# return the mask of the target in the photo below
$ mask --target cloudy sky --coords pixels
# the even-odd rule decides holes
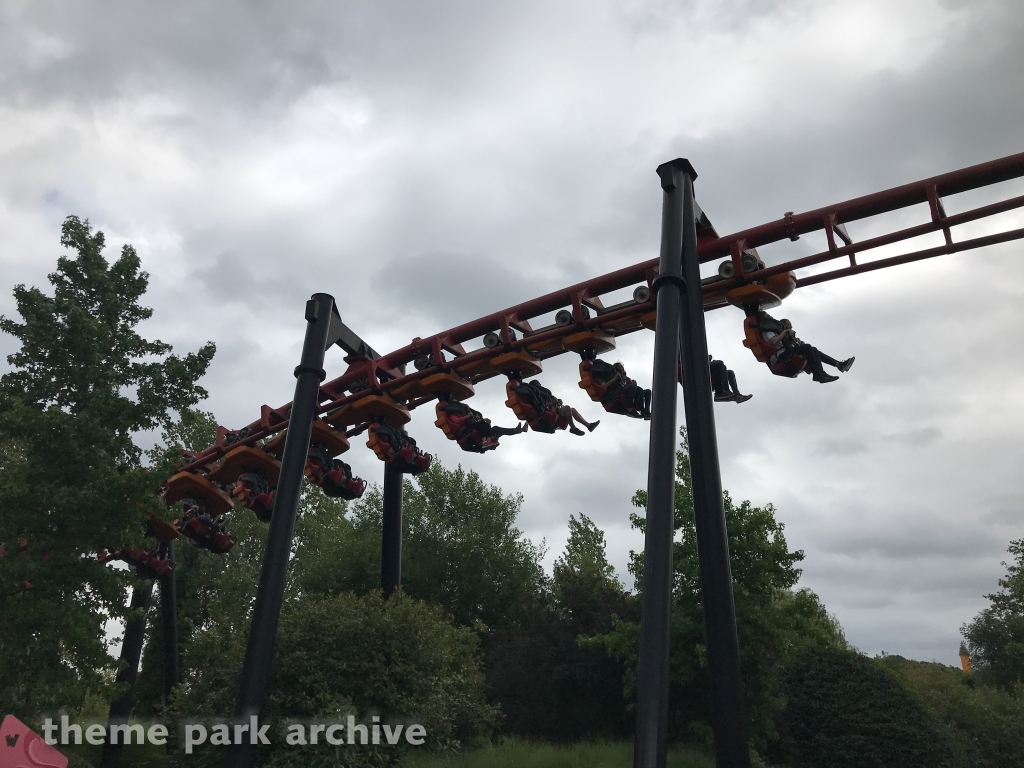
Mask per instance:
[[[697,167],[697,199],[721,233],[1024,150],[1024,6],[1014,1],[633,0],[619,3],[480,2],[246,3],[0,2],[0,312],[11,315],[14,283],[43,285],[59,254],[59,226],[69,213],[88,218],[107,234],[112,257],[123,242],[135,244],[151,277],[149,333],[185,352],[213,339],[219,350],[205,384],[219,422],[234,429],[290,399],[303,328],[302,303],[315,290],[336,295],[344,320],[380,351],[588,277],[657,256],[661,194],[654,168],[680,155]],[[1024,491],[1018,482],[1024,409],[1024,246],[1018,243],[806,288],[783,305],[802,337],[837,357],[857,356],[856,366],[834,385],[775,378],[741,346],[741,313],[728,308],[707,315],[711,350],[730,364],[753,401],[716,406],[724,484],[736,498],[775,504],[792,546],[806,551],[803,584],[819,593],[859,649],[955,663],[959,631],[996,587],[1008,541],[1024,536]],[[606,529],[611,557],[624,579],[629,550],[643,545],[628,523],[631,493],[646,485],[646,424],[610,417],[589,437],[532,435],[507,439],[496,454],[464,455],[433,426],[430,408],[416,413],[409,431],[449,467],[459,462],[525,500],[521,528],[559,554],[570,514],[584,512]],[[576,361],[567,356],[547,363],[543,381],[593,419],[600,411],[576,386]],[[641,382],[649,382],[652,334],[623,337],[615,354]],[[474,404],[499,423],[512,424],[499,380],[481,385]],[[1024,190],[1018,182],[946,202],[950,213]],[[769,264],[808,253],[819,244],[811,237],[763,250]],[[348,455],[360,475],[379,481],[383,465],[360,448]],[[888,225],[925,221],[924,206],[889,218]],[[974,228],[1023,226],[1020,213]],[[342,373],[341,354],[331,353],[329,374]],[[855,239],[877,230],[850,226]]]

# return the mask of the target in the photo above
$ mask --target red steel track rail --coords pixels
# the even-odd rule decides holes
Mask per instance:
[[[836,259],[848,259],[847,266],[796,280],[799,288],[865,272],[1024,238],[1024,229],[1015,229],[954,242],[952,228],[1024,207],[1024,196],[1014,197],[947,217],[942,198],[1024,176],[1024,152],[1014,155],[800,214],[787,213],[779,220],[720,237],[704,216],[698,224],[698,247],[701,263],[725,257],[732,261],[735,276],[727,279],[709,278],[703,287],[706,311],[728,305],[725,293],[734,288]],[[321,385],[319,413],[327,413],[370,392],[388,392],[443,369],[457,371],[512,350],[530,349],[541,359],[566,352],[557,340],[582,330],[601,330],[615,337],[644,328],[641,318],[655,312],[652,301],[630,301],[605,308],[600,296],[632,286],[649,285],[657,273],[658,259],[652,259],[585,281],[477,319],[426,338],[415,338],[410,344],[375,359],[345,358],[350,366],[343,375]],[[264,406],[260,419],[235,432],[221,431],[216,444],[199,453],[183,470],[200,470],[239,445],[252,444],[287,427],[290,404],[274,409]],[[794,239],[824,229],[829,249],[822,252],[744,273],[742,253],[775,242]],[[928,204],[928,222],[853,243],[844,225],[918,204]],[[857,255],[941,230],[944,244],[858,264]],[[530,320],[564,309],[572,312],[572,323],[533,329]],[[463,344],[493,332],[499,335],[498,345],[467,352]],[[401,372],[406,364],[426,355],[434,365],[407,375]],[[469,376],[475,383],[497,374],[484,370]],[[407,403],[411,409],[427,401],[423,399]]]

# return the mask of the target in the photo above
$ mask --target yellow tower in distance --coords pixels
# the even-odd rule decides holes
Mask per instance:
[[[963,671],[968,674],[972,672],[970,656],[966,647],[962,642],[959,651],[959,655]]]

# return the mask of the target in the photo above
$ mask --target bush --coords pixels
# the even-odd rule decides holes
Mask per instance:
[[[557,742],[575,741],[584,738],[620,738],[631,734],[632,721],[622,689],[623,663],[609,654],[601,644],[585,641],[598,633],[612,631],[616,617],[638,618],[607,560],[604,533],[584,514],[569,517],[570,534],[564,555],[555,562],[551,586],[542,585],[534,599],[524,604],[519,623],[494,629],[485,636],[483,646],[489,699],[500,705],[505,717],[505,733]]]
[[[786,762],[796,768],[950,768],[956,765],[953,752],[942,728],[883,664],[854,652],[832,648],[809,651],[803,659],[789,668],[784,676],[784,691],[787,701],[780,723],[781,738],[768,755],[773,761]]]
[[[483,647],[486,668],[488,699],[500,706],[505,717],[503,731],[508,734],[554,742],[565,742],[588,738],[621,738],[631,733],[632,721],[622,689],[623,666],[600,646],[581,644],[578,631],[569,620],[552,606],[541,601],[527,620],[517,626],[491,631],[485,637]]]
[[[955,668],[936,663],[909,661],[898,656],[889,656],[882,659],[883,665],[894,672],[907,688],[944,726],[948,737],[961,763],[972,768],[1018,768],[1024,764],[1024,695],[1011,696],[1000,688],[977,684],[975,678]]]
[[[341,722],[350,714],[367,723],[372,715],[379,715],[382,723],[421,723],[427,730],[427,744],[437,749],[455,742],[473,743],[491,735],[499,714],[484,701],[482,670],[476,656],[478,640],[472,629],[454,626],[440,609],[398,594],[385,602],[378,591],[359,598],[350,593],[307,601],[284,610],[280,623],[267,710],[274,746],[265,749],[262,761],[276,766],[359,765],[389,765],[399,758],[396,748],[310,746],[295,748],[284,745],[285,724],[290,721]],[[245,637],[212,629],[198,634],[190,653],[190,675],[176,693],[172,709],[180,720],[212,719],[227,723],[232,715]],[[223,757],[214,750],[202,755],[197,751],[188,762],[197,764]]]

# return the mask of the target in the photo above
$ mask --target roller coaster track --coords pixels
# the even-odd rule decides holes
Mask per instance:
[[[1024,238],[1024,229],[1013,229],[963,240],[953,240],[953,228],[1023,207],[1024,196],[1013,197],[950,216],[945,213],[943,198],[1024,176],[1024,152],[799,214],[787,213],[779,220],[720,237],[704,213],[696,209],[698,246],[701,263],[723,258],[731,262],[733,276],[705,278],[702,282],[705,312],[730,305],[734,289],[765,282],[777,274],[794,273],[796,287],[805,287],[862,273]],[[648,287],[657,275],[658,259],[651,259],[535,298],[425,338],[414,338],[409,345],[380,356],[367,346],[349,347],[348,369],[340,376],[320,386],[318,412],[326,415],[368,394],[388,393],[412,409],[434,398],[403,398],[399,392],[415,389],[407,386],[441,371],[454,371],[475,384],[498,374],[489,364],[497,356],[522,349],[541,360],[568,352],[562,340],[587,330],[615,337],[652,327],[656,310]],[[182,471],[198,471],[219,460],[229,450],[257,442],[287,428],[290,403],[275,409],[263,405],[261,418],[237,431],[220,428],[216,444],[195,455]],[[828,247],[824,251],[775,265],[744,269],[744,254],[758,255],[755,248],[824,230]],[[928,221],[854,243],[845,225],[920,204],[928,204]],[[943,233],[944,244],[865,262],[864,254],[936,232]],[[605,307],[600,297],[630,287],[640,288],[631,300]],[[801,278],[796,271],[835,260],[846,260],[840,267]],[[530,321],[557,312],[557,323],[535,328]],[[483,338],[487,345],[468,352],[463,344]],[[415,361],[417,371],[405,374],[405,366]]]

